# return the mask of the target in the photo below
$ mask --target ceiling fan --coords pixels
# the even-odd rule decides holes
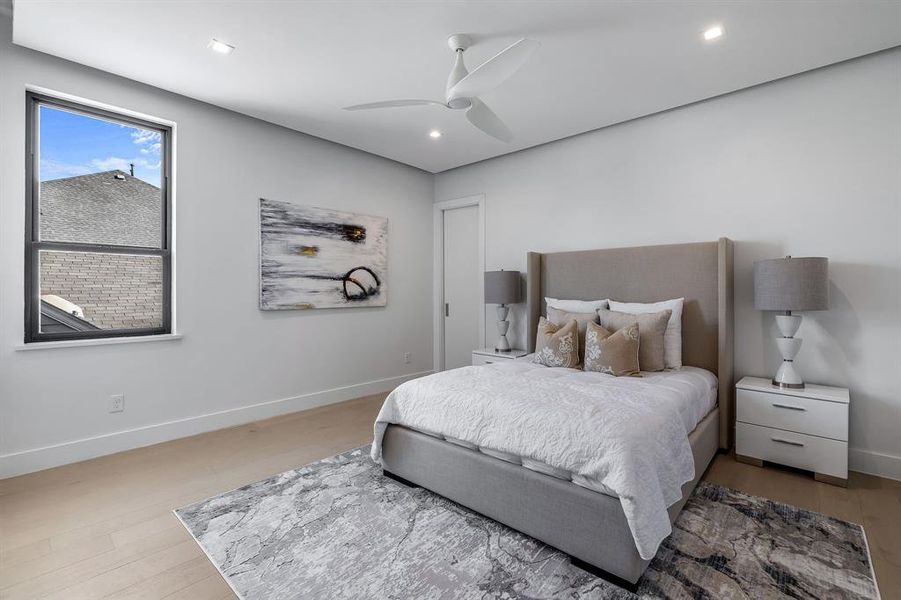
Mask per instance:
[[[448,39],[448,44],[455,53],[456,58],[446,86],[445,102],[423,99],[402,99],[368,103],[345,107],[347,111],[413,106],[434,105],[454,110],[466,110],[466,116],[470,123],[485,133],[503,142],[513,141],[513,134],[504,123],[479,97],[497,87],[517,71],[540,45],[537,41],[523,38],[508,47],[470,72],[466,68],[463,61],[463,54],[472,43],[471,37],[463,34],[453,34]]]

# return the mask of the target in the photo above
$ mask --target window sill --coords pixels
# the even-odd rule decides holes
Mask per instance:
[[[23,343],[15,345],[15,351],[25,351],[64,348],[108,345],[129,344],[151,342],[164,342],[181,340],[183,336],[177,333],[169,334],[112,338],[75,340],[36,342],[27,344]]]

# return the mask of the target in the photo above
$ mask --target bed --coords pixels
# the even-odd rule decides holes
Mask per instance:
[[[545,313],[544,298],[609,298],[640,303],[683,297],[683,371],[643,378],[639,384],[619,383],[643,429],[658,431],[661,438],[680,436],[684,453],[664,459],[659,448],[629,449],[625,480],[652,480],[637,471],[652,470],[672,487],[673,477],[679,477],[675,490],[655,500],[664,508],[654,513],[642,510],[643,494],[633,494],[602,467],[562,473],[536,459],[542,447],[528,448],[529,464],[521,457],[494,450],[498,424],[484,424],[477,432],[482,445],[455,438],[452,431],[430,431],[429,416],[453,406],[422,413],[423,420],[393,419],[387,401],[377,423],[373,453],[390,477],[426,488],[568,553],[578,565],[627,587],[635,586],[652,558],[640,530],[645,526],[657,532],[673,523],[718,449],[729,449],[734,429],[732,354],[733,339],[732,242],[724,238],[714,242],[569,252],[528,254],[527,301],[528,350],[534,350],[534,334],[540,316]],[[509,395],[493,405],[506,411],[510,395],[526,404],[532,389],[561,401],[599,393],[589,375],[509,361],[438,374],[418,387],[421,392],[429,388],[436,405],[461,381],[472,380],[472,405],[476,415],[491,403],[486,390],[497,389]],[[620,445],[621,440],[587,434],[595,429],[571,416],[554,424],[601,450]],[[515,430],[513,423],[536,432],[540,426],[524,417],[529,411],[510,417],[503,427]],[[683,384],[701,389],[696,401],[683,393],[669,392]],[[671,417],[655,419],[655,412],[641,407],[655,401]],[[466,412],[466,388],[458,384],[456,408]],[[479,419],[470,415],[448,421],[465,425]],[[561,407],[561,414],[579,415],[577,402],[575,409]],[[552,372],[568,379],[549,383]],[[707,381],[709,398],[704,399],[702,381]],[[600,418],[613,418],[616,413],[601,413]]]

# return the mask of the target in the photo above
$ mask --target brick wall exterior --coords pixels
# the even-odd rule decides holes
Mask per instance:
[[[159,257],[45,251],[41,253],[41,294],[54,294],[83,307],[85,320],[103,329],[159,327],[162,323],[162,264]]]

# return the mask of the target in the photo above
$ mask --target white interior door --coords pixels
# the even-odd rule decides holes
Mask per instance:
[[[480,312],[483,308],[479,292],[482,274],[479,262],[479,206],[472,205],[443,211],[444,299],[445,303],[444,324],[444,347],[445,369],[451,369],[471,364],[471,352],[481,346],[479,323]]]

